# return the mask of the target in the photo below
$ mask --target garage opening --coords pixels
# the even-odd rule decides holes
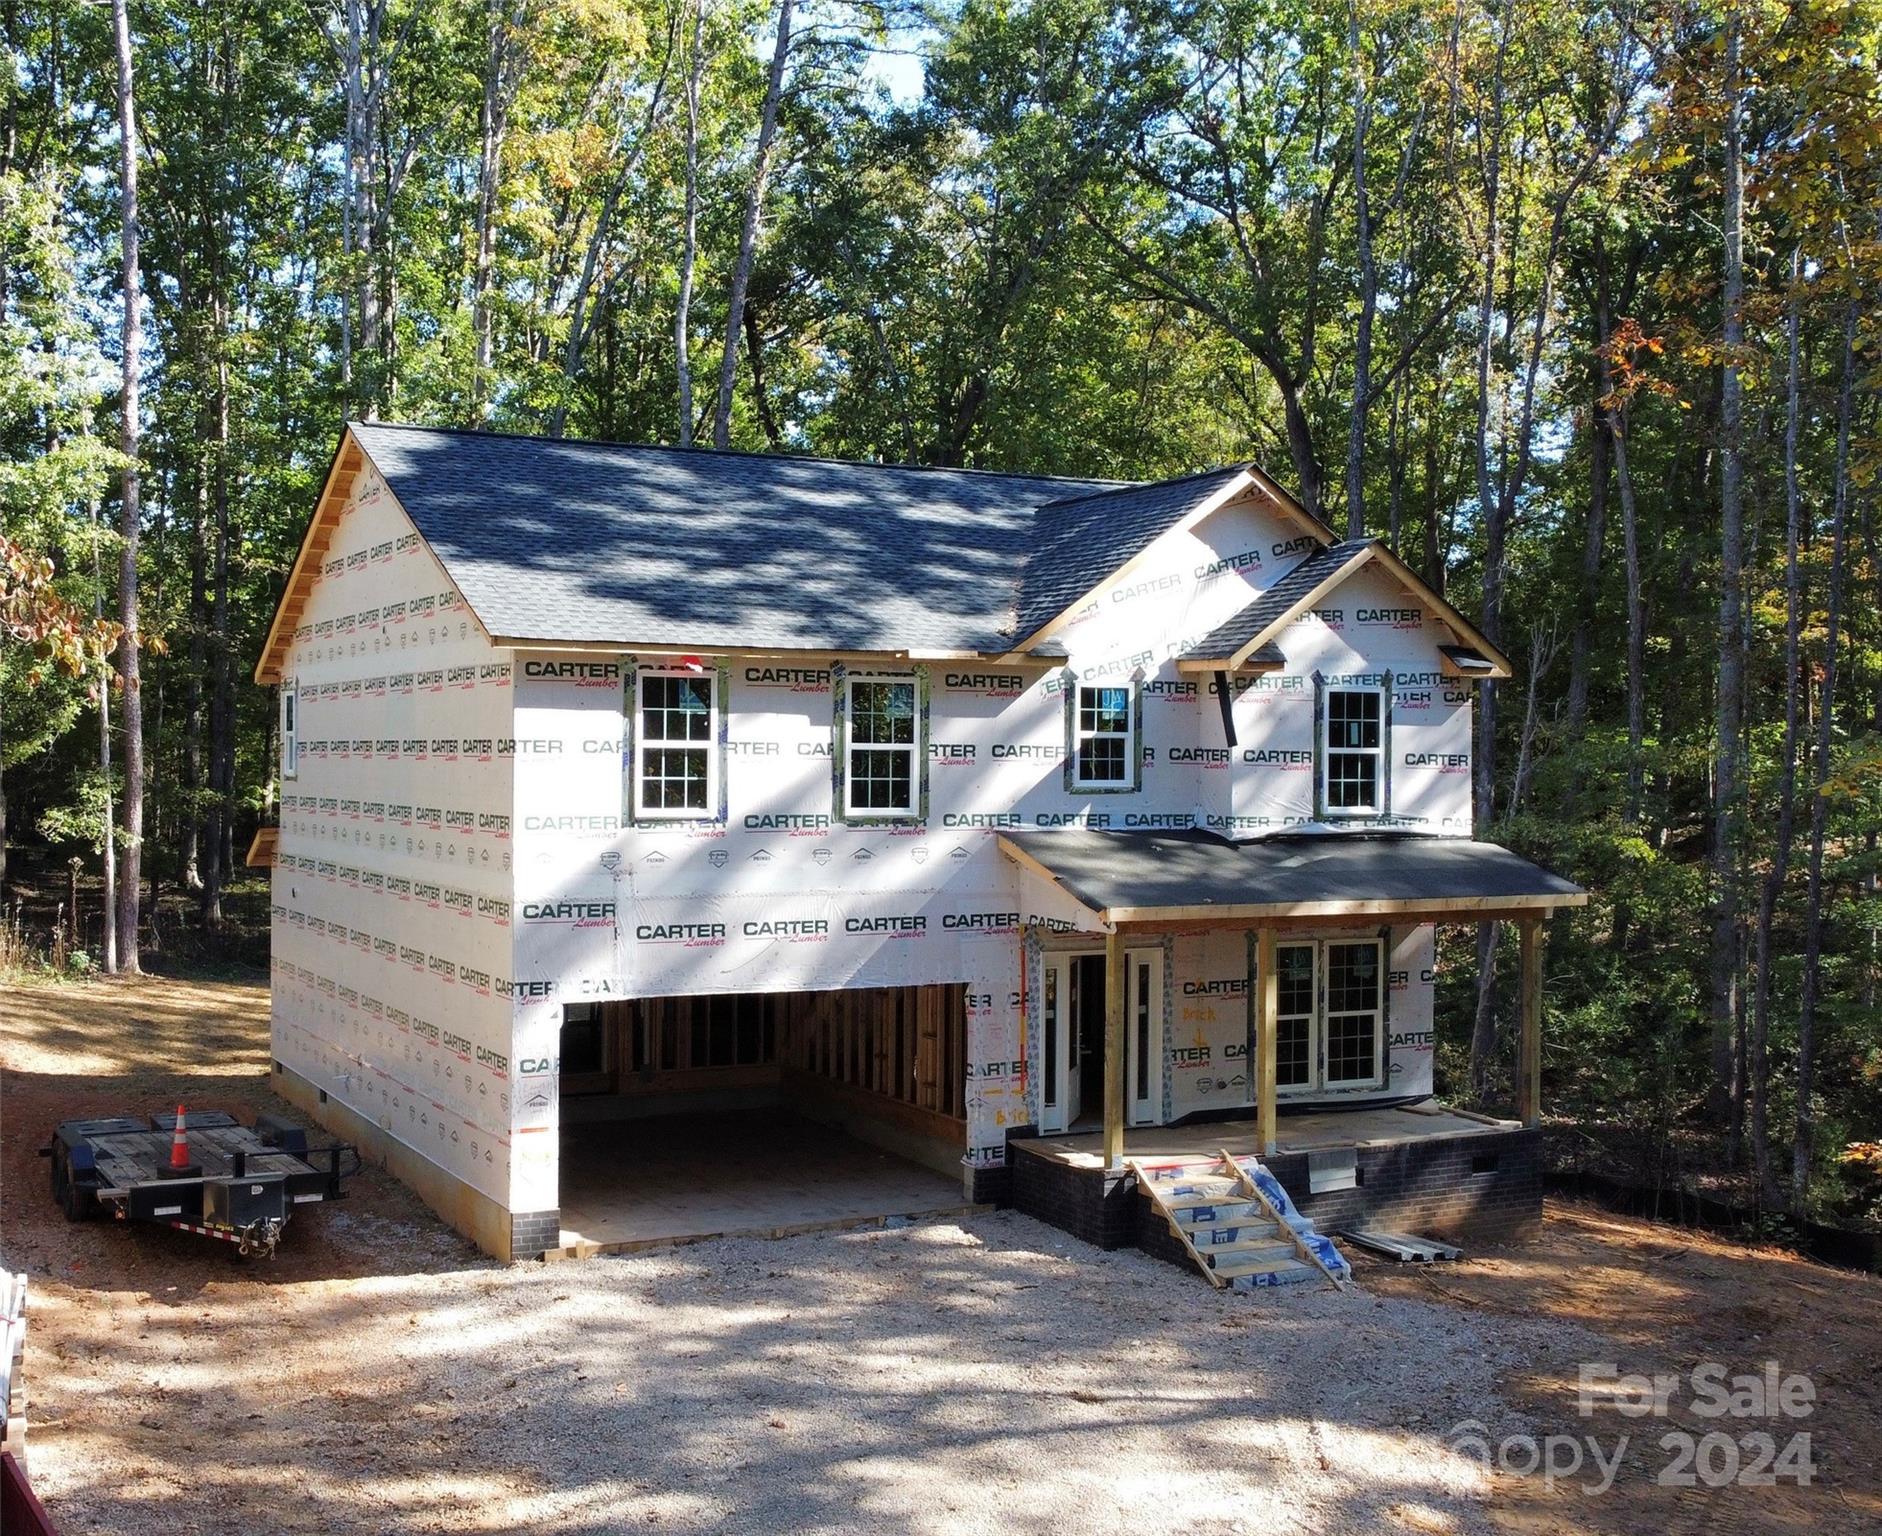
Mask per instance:
[[[564,1245],[618,1249],[711,1235],[777,1233],[962,1209],[961,1161],[965,1146],[965,986],[939,985],[812,992],[716,994],[568,1005],[564,1012],[561,1047],[560,1206]]]

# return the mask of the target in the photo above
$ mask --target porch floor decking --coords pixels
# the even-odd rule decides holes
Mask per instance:
[[[1519,1121],[1472,1117],[1438,1105],[1280,1114],[1277,1126],[1277,1154],[1308,1152],[1455,1136],[1481,1136],[1487,1132],[1522,1129]],[[1255,1122],[1251,1119],[1194,1123],[1182,1126],[1128,1128],[1125,1133],[1125,1158],[1207,1157],[1225,1148],[1237,1156],[1262,1154]],[[1103,1138],[1101,1129],[1013,1141],[1014,1149],[1053,1158],[1075,1168],[1103,1167]]]
[[[815,1229],[865,1225],[891,1218],[963,1213],[979,1209],[964,1198],[961,1183],[823,1125],[779,1110],[728,1115],[684,1114],[564,1127],[561,1145],[561,1241],[564,1254],[581,1257],[721,1236],[782,1236]]]

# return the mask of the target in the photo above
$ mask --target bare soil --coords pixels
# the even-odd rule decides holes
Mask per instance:
[[[1570,1532],[1880,1531],[1882,1284],[1769,1251],[1554,1203],[1542,1229],[1435,1271],[1360,1262],[1360,1285],[1344,1294],[1307,1286],[1257,1298],[1212,1293],[1197,1278],[1136,1253],[1103,1254],[1015,1214],[771,1242],[722,1242],[574,1264],[499,1266],[479,1256],[391,1178],[368,1168],[346,1200],[292,1226],[274,1262],[237,1264],[219,1244],[157,1229],[67,1224],[51,1203],[38,1147],[61,1118],[170,1108],[285,1109],[267,1091],[267,992],[261,983],[164,981],[0,990],[0,1263],[32,1274],[27,1358],[29,1470],[64,1532],[803,1531]],[[1660,1489],[1662,1433],[1720,1429],[1681,1410],[1665,1422],[1575,1411],[1582,1362],[1679,1373],[1706,1359],[1751,1370],[1768,1358],[1815,1381],[1812,1487]],[[1469,1452],[1471,1420],[1493,1446],[1513,1435],[1631,1436],[1614,1488],[1601,1495],[1489,1468]],[[1784,1421],[1723,1427],[1792,1432]]]

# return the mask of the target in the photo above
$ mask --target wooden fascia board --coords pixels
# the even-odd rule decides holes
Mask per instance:
[[[1277,636],[1292,622],[1374,557],[1379,546],[1368,546],[1352,556],[1235,652],[1227,665],[1232,669],[1240,669],[1251,655]]]
[[[1457,635],[1459,639],[1479,650],[1492,665],[1493,670],[1485,673],[1461,673],[1457,675],[1478,679],[1509,679],[1513,674],[1513,666],[1506,654],[1490,641],[1451,604],[1439,594],[1415,571],[1384,545],[1376,545],[1373,553],[1401,583],[1419,596],[1434,612],[1437,618]]]
[[[1017,660],[1034,645],[1057,629],[1097,588],[1121,579],[1142,564],[1164,539],[1193,528],[1205,518],[1251,489],[1267,489],[1256,480],[1251,467],[1244,465],[1236,476],[1162,531],[1134,556],[1081,591],[1078,597],[1042,626],[1016,643],[1000,659],[1003,663]]]
[[[1325,920],[1387,916],[1406,916],[1428,921],[1441,914],[1451,914],[1451,921],[1478,921],[1488,916],[1544,915],[1561,908],[1585,906],[1589,898],[1586,891],[1569,894],[1506,897],[1392,898],[1355,900],[1158,907],[1120,907],[1105,909],[1099,915],[1110,924],[1169,923],[1254,924],[1267,920]]]
[[[1002,835],[996,834],[997,843],[1001,851],[1022,868],[1042,879],[1083,910],[1091,913],[1102,921],[1104,915],[1088,901],[1074,893],[1065,886],[1057,874],[1025,850]]]
[[[255,833],[245,857],[245,866],[252,868],[266,868],[275,865],[278,842],[279,829],[275,827],[260,827]]]
[[[360,470],[368,461],[349,424],[344,428],[322,483],[322,488],[286,580],[253,674],[253,681],[264,686],[281,682],[278,654],[284,634],[290,637],[313,578],[308,572],[308,559],[317,541],[330,536],[334,505],[342,500]]]
[[[319,575],[319,559],[361,472],[368,467],[378,470],[348,425],[330,469],[276,611],[253,678],[260,685],[278,684],[282,680],[277,651],[293,633],[293,624]],[[387,480],[385,494],[414,532],[419,532],[426,553],[431,557],[443,580],[464,599],[465,607],[488,643],[500,646],[506,643],[491,635],[489,629],[423,535]]]
[[[1328,545],[1339,542],[1339,537],[1333,528],[1306,510],[1299,501],[1257,465],[1251,464],[1246,467],[1251,479],[1286,513]]]

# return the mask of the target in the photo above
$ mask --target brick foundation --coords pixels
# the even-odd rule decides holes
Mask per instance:
[[[1436,1237],[1505,1232],[1540,1219],[1542,1202],[1541,1133],[1526,1129],[1486,1129],[1482,1134],[1418,1138],[1356,1148],[1356,1187],[1314,1194],[1309,1191],[1309,1154],[1282,1153],[1264,1161],[1300,1209],[1325,1233],[1360,1224]],[[1147,1197],[1139,1197],[1127,1171],[1073,1166],[1046,1152],[1009,1146],[1010,1197],[1013,1207],[1105,1249],[1135,1245],[1154,1255],[1187,1265],[1186,1255]]]
[[[511,1237],[510,1254],[513,1259],[538,1258],[546,1250],[559,1247],[561,1243],[559,1209],[543,1211],[511,1214]]]

